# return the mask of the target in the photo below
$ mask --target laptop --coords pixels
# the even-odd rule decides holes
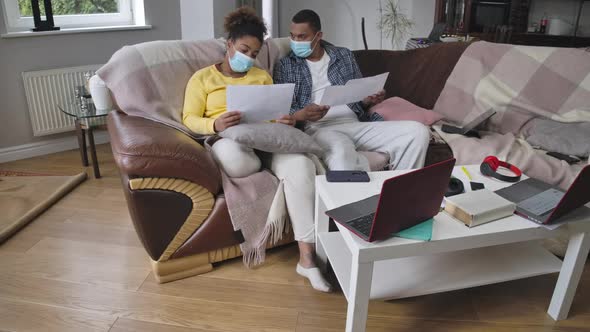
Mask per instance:
[[[590,201],[590,165],[583,168],[567,191],[565,193],[556,187],[535,179],[529,178],[513,185],[496,191],[497,194],[512,202],[516,203],[516,209],[515,213],[528,219],[540,224],[552,224],[562,217],[579,208],[585,209],[590,212],[589,208],[581,207]]]
[[[494,115],[497,111],[490,109],[485,112],[481,114],[474,119],[468,123],[460,127],[456,127],[448,124],[443,124],[441,128],[442,131],[448,133],[466,135],[470,132],[475,128]]]
[[[428,37],[428,39],[432,42],[440,42],[440,38],[444,33],[447,27],[446,23],[436,23],[430,33]]]
[[[410,39],[419,43],[417,44],[428,44],[437,43],[441,42],[440,38],[444,33],[447,27],[446,23],[438,23],[433,26],[433,27],[428,37],[426,38],[412,38]]]
[[[391,178],[384,181],[380,194],[325,212],[328,216],[361,238],[370,242],[387,239],[395,233],[416,225],[433,217],[439,212],[443,197],[447,189],[452,171],[455,164],[455,159],[448,160],[438,163]]]

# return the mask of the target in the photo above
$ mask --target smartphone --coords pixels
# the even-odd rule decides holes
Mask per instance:
[[[565,161],[569,164],[574,164],[581,161],[581,159],[568,155],[556,152],[547,152],[546,154],[560,160],[564,160]]]
[[[367,172],[363,171],[327,171],[326,178],[328,182],[371,182]]]

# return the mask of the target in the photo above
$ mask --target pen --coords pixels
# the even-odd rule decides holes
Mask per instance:
[[[467,176],[470,181],[472,180],[472,178],[470,174],[467,169],[463,166],[461,168],[462,170]]]

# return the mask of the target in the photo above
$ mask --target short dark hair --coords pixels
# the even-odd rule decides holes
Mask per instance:
[[[244,6],[228,14],[225,18],[224,23],[224,27],[228,35],[228,39],[235,40],[245,36],[253,36],[263,42],[264,36],[267,32],[267,28],[263,20],[256,13],[254,9]]]
[[[320,18],[318,14],[312,10],[308,9],[305,9],[300,11],[292,17],[292,22],[297,24],[302,23],[308,23],[311,28],[316,32],[321,30],[321,23]]]

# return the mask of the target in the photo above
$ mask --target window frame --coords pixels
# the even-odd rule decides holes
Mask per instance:
[[[104,27],[130,25],[134,24],[133,2],[139,0],[117,0],[119,13],[101,14],[53,15],[55,26],[65,29],[74,28]],[[6,33],[15,32],[28,31],[35,27],[33,17],[21,17],[18,4],[18,0],[0,0],[4,8],[4,12],[6,28]]]

